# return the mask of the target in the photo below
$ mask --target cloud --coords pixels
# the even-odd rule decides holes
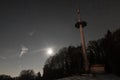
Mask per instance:
[[[29,49],[27,47],[23,46],[22,45],[21,50],[19,57],[22,57],[26,52],[27,54]]]
[[[0,55],[0,59],[4,60],[8,58],[1,56]]]
[[[34,53],[36,53],[47,50],[45,49],[38,49],[31,52]]]
[[[33,36],[34,34],[34,32],[30,32],[29,35],[29,36]]]

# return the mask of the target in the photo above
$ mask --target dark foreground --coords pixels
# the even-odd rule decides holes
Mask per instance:
[[[93,77],[92,75],[82,76],[74,76],[60,79],[56,79],[59,80],[120,80],[120,77],[116,76],[112,74],[100,74],[98,75],[97,75]]]

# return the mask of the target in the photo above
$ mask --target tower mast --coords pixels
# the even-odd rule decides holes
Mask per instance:
[[[87,57],[86,50],[85,41],[83,28],[88,24],[84,21],[81,21],[80,18],[80,9],[77,9],[77,24],[76,22],[75,27],[79,29],[80,33],[80,35],[82,46],[82,52],[84,63],[84,68],[86,72],[89,70],[89,66],[88,68],[89,65]]]

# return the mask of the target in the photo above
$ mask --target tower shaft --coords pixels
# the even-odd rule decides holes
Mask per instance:
[[[84,62],[84,68],[86,72],[87,72],[89,68],[88,65],[88,61],[86,51],[85,41],[83,29],[83,27],[80,23],[79,27],[80,25],[79,31],[80,29],[80,34],[82,46],[82,50]]]
[[[79,28],[80,32],[80,36],[82,45],[82,52],[84,63],[84,68],[86,72],[89,70],[89,63],[87,57],[86,48],[85,43],[85,39],[83,30],[83,26],[84,27],[88,24],[84,21],[81,21],[80,18],[80,9],[77,9],[77,23],[75,25],[76,28]]]

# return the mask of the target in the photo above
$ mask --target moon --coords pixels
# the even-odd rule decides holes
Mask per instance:
[[[47,51],[48,56],[49,55],[53,55],[53,49],[52,48],[48,48]]]

